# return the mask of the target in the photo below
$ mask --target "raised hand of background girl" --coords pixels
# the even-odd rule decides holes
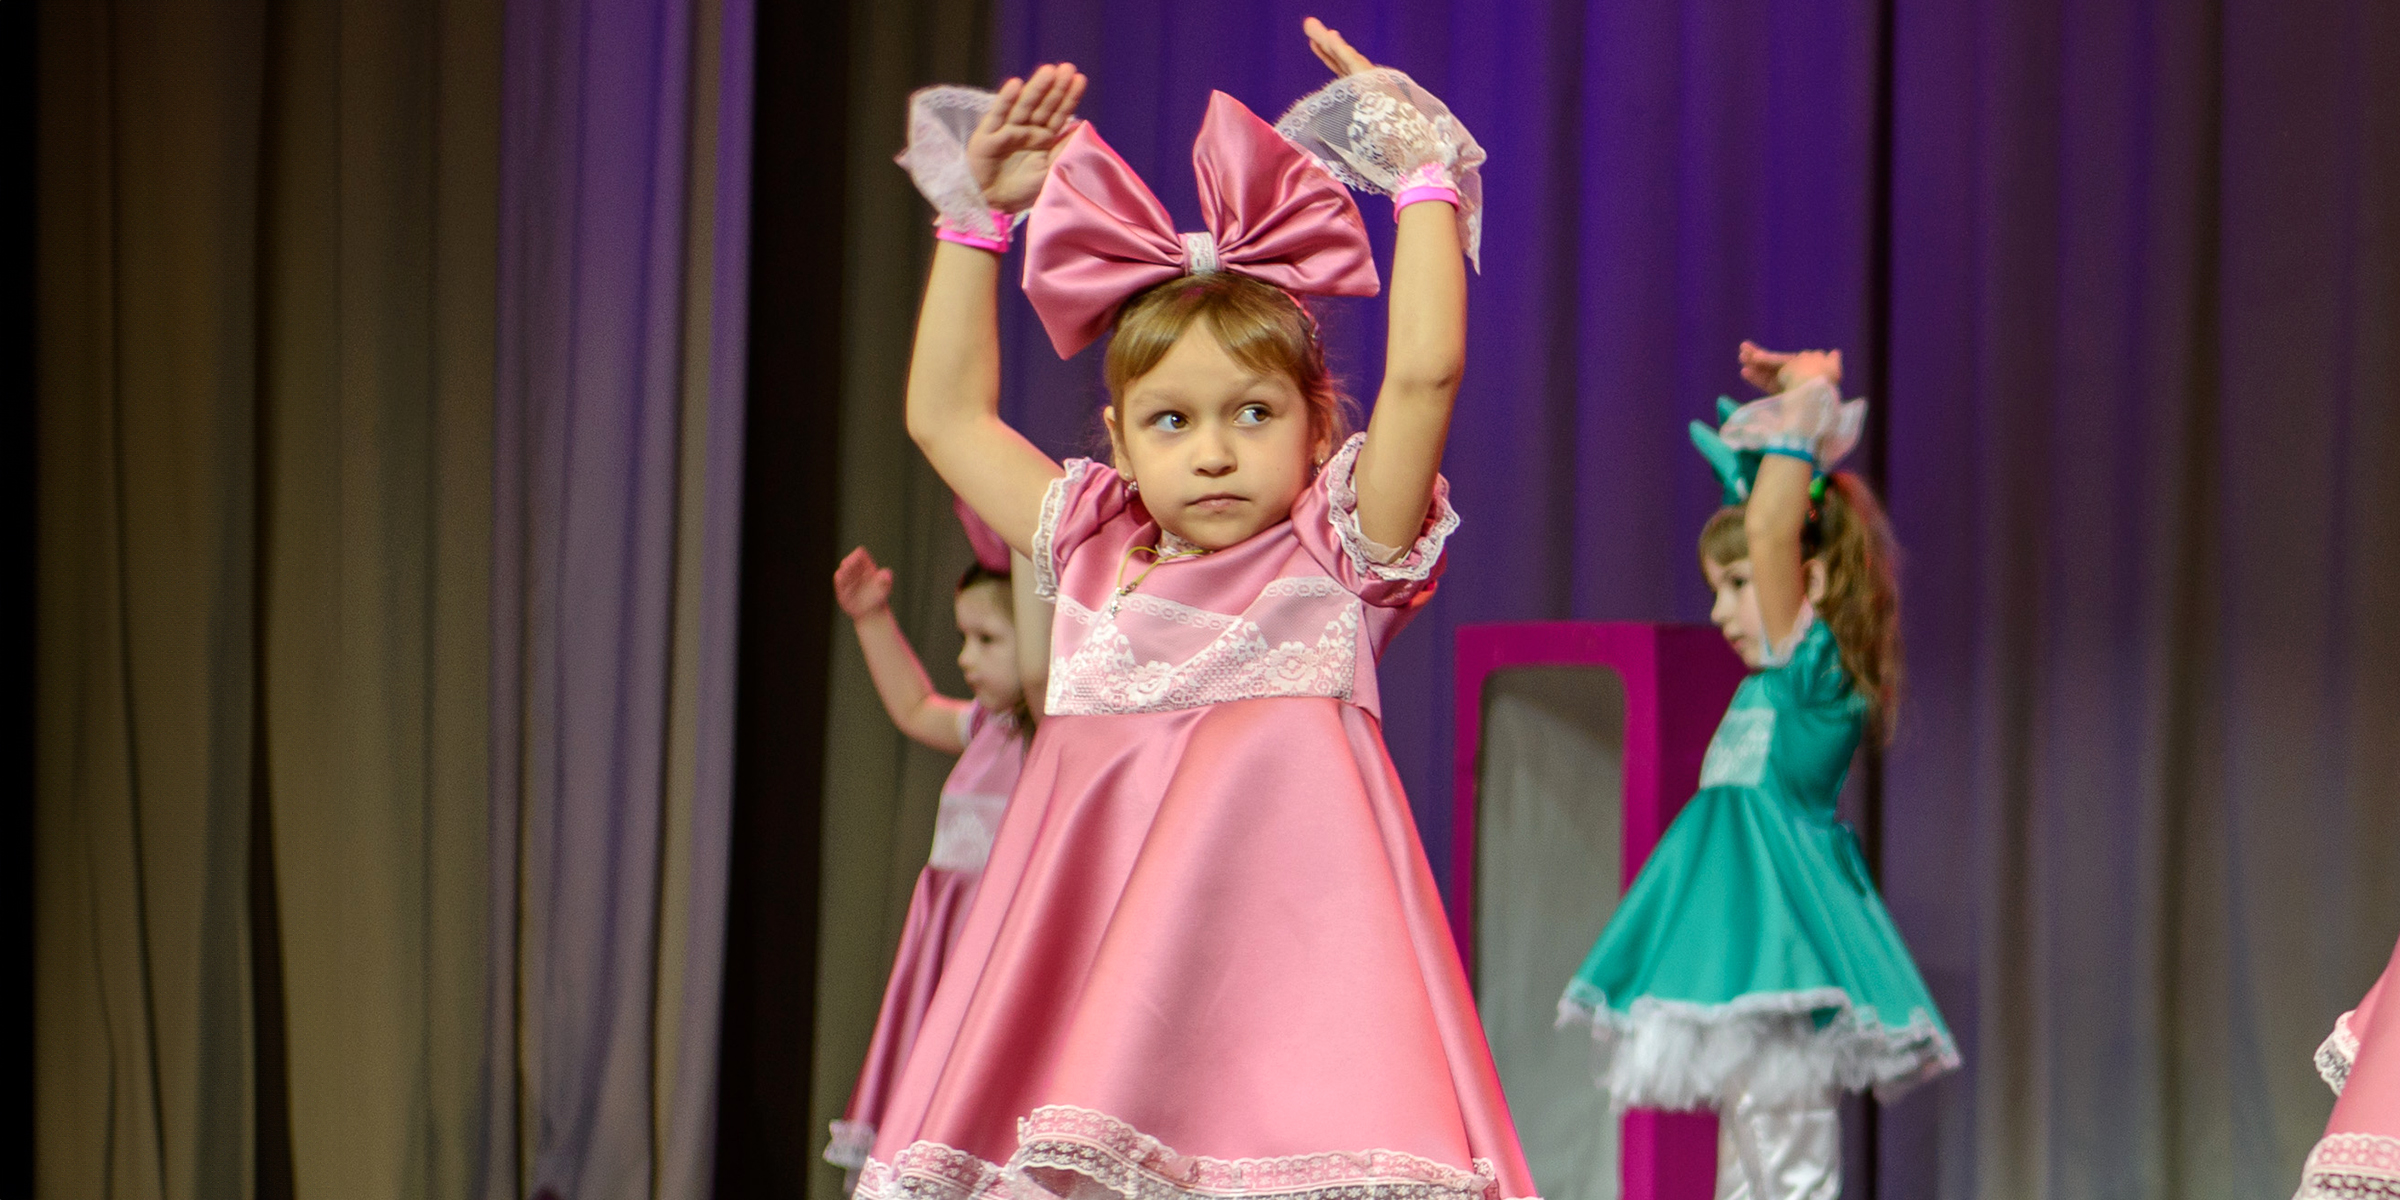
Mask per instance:
[[[988,204],[996,210],[1013,213],[1030,207],[1045,181],[1053,154],[1069,128],[1089,80],[1070,63],[1040,65],[1029,77],[1007,79],[966,144],[967,163]]]
[[[1304,17],[1303,28],[1314,54],[1338,75],[1349,75],[1374,69],[1374,64],[1349,44],[1339,32],[1328,27],[1315,16]]]
[[[881,568],[863,546],[851,551],[837,567],[833,580],[837,604],[852,620],[860,619],[888,606],[893,587],[893,572],[887,568]]]
[[[1784,391],[1814,378],[1824,378],[1838,389],[1842,378],[1842,363],[1840,350],[1825,351],[1773,352],[1745,339],[1741,344],[1738,355],[1743,378],[1761,391],[1771,393]]]

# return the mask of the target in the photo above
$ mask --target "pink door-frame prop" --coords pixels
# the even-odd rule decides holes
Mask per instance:
[[[1472,978],[1479,772],[1486,683],[1498,671],[1539,667],[1603,667],[1617,672],[1626,694],[1622,773],[1621,886],[1629,885],[1683,803],[1695,792],[1705,749],[1746,669],[1715,628],[1630,622],[1525,622],[1461,627],[1456,642],[1456,745],[1451,853],[1452,901],[1449,914],[1454,940]],[[1705,1200],[1713,1194],[1717,1151],[1714,1113],[1627,1112],[1620,1141],[1621,1200]]]

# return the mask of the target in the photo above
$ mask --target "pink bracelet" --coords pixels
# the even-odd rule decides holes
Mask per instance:
[[[1459,192],[1455,187],[1443,184],[1424,184],[1401,191],[1394,199],[1394,214],[1396,219],[1400,211],[1413,204],[1431,201],[1440,201],[1458,207],[1460,200]]]
[[[1450,168],[1439,162],[1428,162],[1414,169],[1397,181],[1398,189],[1394,197],[1394,215],[1396,220],[1401,210],[1415,203],[1438,201],[1458,207],[1460,195]]]
[[[1012,214],[993,209],[991,213],[992,224],[1000,231],[996,238],[954,226],[946,217],[938,217],[935,222],[937,240],[947,241],[1004,255],[1010,247],[1014,219]]]

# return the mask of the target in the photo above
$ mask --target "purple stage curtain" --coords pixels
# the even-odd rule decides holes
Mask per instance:
[[[1912,696],[1889,760],[1886,884],[1970,1058],[1971,1086],[1898,1108],[1886,1126],[1887,1196],[2212,1197],[2287,1195],[2331,1101],[2307,1063],[2317,1041],[2373,978],[2400,919],[2400,633],[2390,616],[2400,592],[2400,373],[2400,8],[2377,2],[2170,4],[2015,0],[1898,9],[1889,489],[1906,546]]]
[[[484,1196],[702,1197],[710,1178],[727,845],[743,389],[752,9],[746,0],[513,0],[507,7],[502,91],[493,658],[491,1043]]]

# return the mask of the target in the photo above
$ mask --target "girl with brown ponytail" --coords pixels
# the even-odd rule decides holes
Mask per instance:
[[[1721,400],[1722,427],[1693,424],[1694,440],[1726,486],[1726,503],[1701,532],[1700,566],[1716,596],[1711,618],[1753,673],[1739,688],[1703,762],[1700,789],[1664,835],[1561,1000],[1561,1021],[1589,1021],[1600,1053],[1599,1083],[1620,1107],[1719,1110],[1718,1196],[1723,1200],[1836,1200],[1839,1194],[1839,1093],[1872,1088],[1884,1099],[1959,1065],[1955,1044],[1874,887],[1853,834],[1833,816],[1852,757],[1870,728],[1887,734],[1897,709],[1901,670],[1894,542],[1880,504],[1859,476],[1826,472],[1857,443],[1865,401],[1841,401],[1839,352],[1773,353],[1745,341],[1739,353],[1743,377],[1772,395],[1744,406]]]

